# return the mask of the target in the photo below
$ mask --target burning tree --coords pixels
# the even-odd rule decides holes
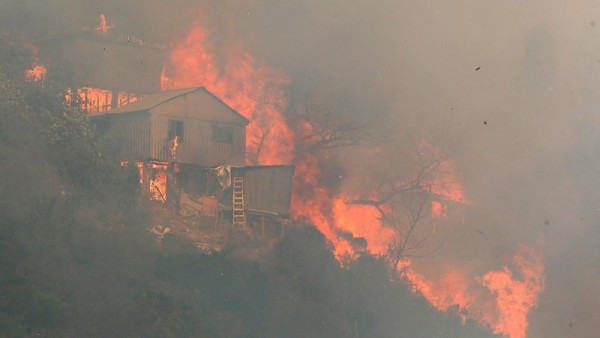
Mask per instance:
[[[463,204],[467,202],[448,157],[435,147],[422,141],[406,142],[405,133],[410,128],[383,134],[388,119],[373,116],[388,111],[383,103],[355,98],[363,95],[363,90],[352,91],[326,88],[321,81],[308,80],[308,88],[288,87],[286,100],[282,87],[298,84],[298,77],[290,77],[255,58],[238,43],[228,48],[220,48],[226,56],[219,56],[210,42],[208,31],[197,22],[192,28],[188,36],[177,44],[163,70],[162,89],[172,89],[203,85],[254,123],[249,126],[246,147],[248,164],[271,164],[294,163],[296,167],[292,213],[296,221],[314,225],[332,245],[335,257],[342,262],[348,257],[355,258],[359,252],[380,256],[389,256],[394,269],[402,262],[409,264],[409,257],[433,255],[444,241],[431,218],[446,214],[440,202],[451,201]],[[444,295],[444,291],[419,282],[420,275],[415,274],[409,282],[435,306],[444,312],[449,308],[437,306],[436,299]],[[358,175],[346,175],[348,171],[354,170],[352,165],[340,165],[338,158],[343,149],[351,149],[354,160],[360,164],[373,159],[376,164],[358,171]],[[480,308],[467,306],[453,298],[450,302],[443,301],[450,305],[458,304],[461,310],[468,311],[469,317],[493,327],[496,322],[479,319]],[[360,190],[352,187],[348,180],[363,180]],[[459,280],[470,281],[468,274],[458,272]],[[429,209],[430,202],[436,202],[437,209]],[[426,140],[428,137],[417,137],[413,140]],[[442,280],[439,285],[446,286],[447,280]],[[375,174],[367,175],[368,170],[374,170]],[[379,178],[365,180],[366,176]],[[408,269],[406,275],[415,271]],[[449,278],[450,282],[458,278]]]
[[[448,156],[435,148],[424,143],[413,157],[411,166],[402,168],[399,160],[405,162],[405,158],[399,159],[393,156],[383,156],[389,159],[385,170],[368,198],[350,200],[346,203],[369,206],[376,209],[380,215],[379,220],[384,226],[391,228],[396,235],[388,244],[388,258],[395,268],[404,258],[429,256],[439,250],[443,243],[443,238],[435,237],[436,229],[435,223],[431,221],[431,209],[432,197],[442,195],[447,188],[442,178],[450,174],[444,170],[449,161]],[[399,152],[397,146],[392,148],[394,154]]]
[[[325,88],[315,88],[314,84],[304,87],[300,84],[294,84],[288,90],[289,102],[285,112],[290,120],[301,126],[302,141],[306,144],[306,148],[310,153],[323,149],[363,145],[372,146],[380,144],[391,137],[391,133],[380,125],[378,119],[373,117],[378,109],[374,106],[357,99],[354,94],[346,90],[332,90]]]
[[[269,144],[270,140],[269,138],[274,128],[269,122],[268,117],[261,115],[257,117],[258,130],[250,141],[252,145],[247,155],[249,163],[256,164],[261,163],[261,155],[265,146]],[[287,103],[285,96],[282,91],[271,83],[267,83],[262,91],[255,93],[252,97],[256,103],[256,108],[262,111],[267,110],[277,111],[278,112],[283,110]]]

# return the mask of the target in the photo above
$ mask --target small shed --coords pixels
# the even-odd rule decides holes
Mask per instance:
[[[245,206],[248,212],[263,212],[276,214],[282,216],[289,216],[290,214],[292,187],[292,183],[295,167],[287,165],[272,165],[268,166],[251,166],[232,168],[232,177],[243,177]]]
[[[121,158],[131,160],[151,160],[182,163],[204,167],[213,167],[225,164],[243,166],[245,159],[246,126],[251,122],[203,87],[192,88],[161,92],[141,98],[137,101],[92,117],[99,130],[112,133],[121,140]]]
[[[213,186],[219,186],[225,190],[219,200],[226,210],[231,210],[233,205],[232,179],[235,177],[241,177],[243,182],[243,189],[244,207],[245,211],[251,214],[262,214],[288,217],[290,214],[292,187],[293,178],[295,167],[290,165],[270,165],[266,166],[247,166],[239,167],[229,166],[210,169],[215,174],[210,176],[214,179],[218,179],[219,183],[208,184]],[[218,195],[208,191],[206,192],[210,195]]]

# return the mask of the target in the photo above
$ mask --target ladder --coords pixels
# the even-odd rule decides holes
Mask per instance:
[[[238,176],[233,178],[232,196],[233,198],[232,204],[233,208],[233,224],[234,228],[245,229],[246,223],[245,213],[244,198],[244,184],[243,177]]]

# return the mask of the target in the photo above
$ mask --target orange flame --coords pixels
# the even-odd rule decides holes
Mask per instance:
[[[541,254],[533,248],[523,248],[513,256],[513,261],[517,273],[522,277],[518,280],[507,266],[500,271],[493,271],[488,273],[478,280],[483,285],[495,295],[497,301],[496,305],[498,313],[498,317],[494,325],[494,333],[502,333],[512,338],[520,338],[525,337],[528,324],[527,319],[527,315],[531,309],[537,306],[539,293],[544,290],[544,266],[541,259]]]
[[[47,69],[42,65],[35,65],[32,69],[28,70],[26,70],[25,74],[28,79],[34,81],[42,81],[45,77],[47,73]]]
[[[442,205],[439,201],[432,201],[431,204],[431,214],[433,218],[447,218],[447,206]]]
[[[290,81],[284,73],[257,60],[239,43],[235,43],[219,55],[210,42],[210,33],[196,22],[185,39],[177,44],[163,70],[161,81],[162,89],[174,89],[198,86],[204,86],[251,121],[247,131],[247,162],[251,164],[280,164],[295,163],[296,169],[293,185],[292,214],[294,219],[312,224],[334,245],[334,253],[339,260],[352,259],[358,252],[366,252],[377,255],[387,255],[388,244],[397,237],[396,233],[378,220],[379,212],[371,206],[349,205],[345,202],[356,197],[344,191],[336,192],[323,186],[320,165],[329,158],[327,154],[316,155],[303,148],[302,139],[306,125],[301,124],[290,126],[282,113],[282,109],[287,103],[281,88]],[[505,268],[499,271],[493,271],[476,278],[458,269],[453,269],[434,282],[413,270],[410,261],[403,261],[397,270],[430,302],[442,312],[457,308],[461,317],[475,319],[495,332],[515,338],[523,337],[527,326],[527,313],[536,305],[539,292],[543,289],[543,267],[540,254],[532,249],[523,249],[517,253],[513,259],[516,271]],[[439,163],[439,174],[435,175],[428,191],[440,198],[461,203],[468,203],[463,187],[453,163],[447,160]],[[441,158],[441,150],[424,142],[423,150]],[[432,216],[446,217],[446,213],[441,206],[432,205]],[[376,155],[384,150],[377,148],[368,153]],[[523,281],[514,277],[515,272],[523,276]]]
[[[462,310],[474,307],[476,303],[474,295],[469,292],[469,288],[471,283],[464,273],[457,269],[453,269],[443,274],[438,281],[429,280],[424,276],[415,272],[412,266],[412,262],[408,260],[404,260],[399,263],[397,268],[402,277],[406,278],[412,286],[414,291],[418,292],[423,295],[426,299],[440,311],[450,311],[454,306],[458,306],[458,313],[464,321],[467,319],[467,314]]]
[[[172,159],[172,160],[176,160],[178,147],[179,147],[179,137],[177,136],[175,136],[171,142],[170,147],[170,151]]]
[[[544,265],[539,251],[533,248],[521,248],[512,257],[513,270],[506,266],[498,271],[491,271],[481,276],[468,279],[465,273],[455,268],[447,272],[437,281],[432,281],[414,271],[408,261],[403,262],[399,269],[404,277],[408,279],[415,289],[440,311],[448,311],[456,307],[463,319],[472,318],[492,329],[494,333],[503,335],[512,338],[525,338],[528,324],[527,316],[530,311],[537,306],[539,294],[544,288]]]
[[[369,206],[359,205],[351,205],[346,202],[350,199],[355,199],[355,196],[337,196],[333,201],[334,206],[333,211],[333,215],[337,228],[352,234],[354,238],[361,238],[365,240],[366,248],[370,253],[382,256],[387,254],[388,244],[395,236],[393,230],[387,227],[379,226],[372,226],[380,216],[375,208]],[[342,252],[335,252],[339,255]]]
[[[32,69],[25,70],[25,76],[27,80],[32,81],[39,82],[43,81],[47,74],[47,70],[44,65],[39,64],[38,62],[39,48],[31,43],[25,43],[25,47],[31,50],[33,58],[33,62]]]
[[[143,186],[145,171],[144,173],[145,167],[144,162],[140,161],[138,161],[137,160],[136,165],[138,169],[139,179],[139,185],[142,186]]]
[[[95,29],[96,32],[102,35],[106,35],[107,34],[109,29],[111,29],[115,27],[114,25],[109,25],[107,22],[106,16],[103,14],[102,13],[99,17],[99,24]]]
[[[292,162],[294,133],[288,127],[280,109],[286,104],[282,88],[289,80],[282,72],[254,59],[250,53],[243,49],[241,43],[234,44],[225,56],[228,61],[224,67],[219,67],[213,47],[209,41],[209,34],[201,25],[195,24],[185,40],[176,46],[172,53],[168,64],[164,67],[161,82],[163,90],[199,86],[203,86],[220,98],[227,104],[252,121],[247,130],[247,162],[251,164],[286,164]]]
[[[109,90],[87,87],[83,87],[78,89],[77,90],[77,98],[79,103],[79,107],[81,111],[91,114],[95,114],[104,113],[114,108],[117,108],[123,105],[137,101],[139,97],[138,95],[121,92],[114,92]],[[68,102],[73,102],[72,91],[68,91],[65,100]]]
[[[432,186],[432,193],[443,198],[460,203],[468,203],[461,181],[456,174],[457,172],[452,161],[447,160],[441,163],[439,167],[439,173],[435,177]]]
[[[151,169],[150,190],[150,195],[152,200],[159,201],[165,203],[167,200],[167,164],[161,163],[153,162],[151,166],[152,170]]]
[[[436,167],[435,173],[432,179],[426,181],[430,185],[426,189],[430,189],[432,194],[443,198],[449,200],[460,203],[468,203],[463,186],[462,181],[459,177],[454,164],[451,160],[445,159],[446,155],[437,147],[430,143],[422,140],[418,145],[421,155],[431,158],[433,162],[440,160]]]

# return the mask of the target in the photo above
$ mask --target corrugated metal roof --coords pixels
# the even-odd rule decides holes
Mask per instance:
[[[163,91],[147,96],[145,96],[134,102],[122,106],[116,109],[107,111],[103,114],[95,116],[118,114],[143,111],[151,109],[161,104],[186,94],[196,91],[204,91],[221,104],[228,108],[232,112],[242,118],[248,123],[251,123],[248,119],[229,106],[218,97],[203,87],[196,87],[194,88],[188,88],[175,90]]]

